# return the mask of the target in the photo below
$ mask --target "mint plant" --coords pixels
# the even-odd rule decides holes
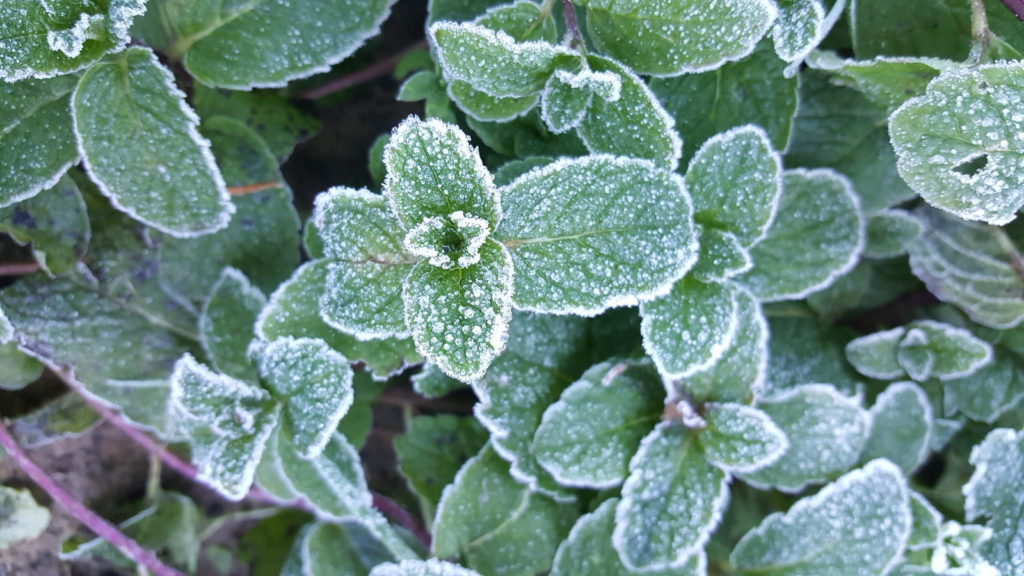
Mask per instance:
[[[10,1],[0,7],[0,442],[14,475],[0,477],[0,572],[21,573],[41,560],[20,558],[62,505],[87,528],[42,561],[101,560],[126,573],[423,576],[727,575],[1004,576],[1024,574],[1024,339],[1024,258],[1021,254],[1024,9],[1017,0],[627,0],[431,0],[424,15],[408,2],[279,0],[225,4],[174,0]],[[144,499],[118,496],[92,510],[65,488],[37,449],[90,434],[104,420],[151,455]],[[316,135],[354,109],[380,133],[375,142]],[[347,165],[323,187],[312,158],[351,156],[351,147],[368,161],[365,175]],[[191,484],[203,485],[225,501],[198,498]],[[51,498],[23,491],[24,474]],[[413,38],[394,23],[415,20]]]

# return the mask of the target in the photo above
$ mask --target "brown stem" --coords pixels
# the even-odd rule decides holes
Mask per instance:
[[[416,536],[426,549],[430,550],[431,544],[431,537],[426,531],[414,518],[411,514],[398,504],[386,496],[373,492],[373,506],[392,521],[406,529]]]
[[[579,30],[575,10],[571,0],[562,0],[563,12],[567,30],[566,34],[571,46],[574,47],[582,46],[582,36]]]
[[[426,48],[427,42],[423,40],[390,57],[375,63],[366,68],[338,78],[318,87],[299,94],[299,98],[309,100],[316,100],[375,79],[390,73],[405,54],[411,51]]]
[[[64,490],[44,471],[31,460],[12,437],[4,421],[0,419],[0,444],[20,468],[41,488],[90,530],[111,544],[133,561],[144,567],[151,573],[157,576],[183,576],[182,573],[164,564],[151,552],[143,548],[136,542],[124,534],[115,526],[99,516]]]
[[[18,263],[0,264],[0,276],[25,276],[39,271],[41,268],[39,264],[35,262],[29,262],[27,263]]]
[[[278,188],[283,186],[281,182],[273,181],[241,186],[229,187],[227,189],[230,195],[235,196],[241,196],[269,189]]]

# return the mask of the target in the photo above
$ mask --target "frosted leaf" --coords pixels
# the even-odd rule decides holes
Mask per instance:
[[[484,574],[507,573],[532,574],[545,572],[550,568],[557,546],[569,531],[577,516],[575,505],[560,504],[517,483],[509,474],[508,465],[490,447],[485,447],[480,454],[466,462],[452,483],[445,488],[435,519],[432,552],[439,557],[463,556],[468,566]]]
[[[653,4],[642,1],[588,0],[582,3],[587,9],[587,24],[590,37],[600,51],[618,59],[641,74],[657,76],[672,76],[714,69],[729,61],[739,60],[751,53],[757,43],[769,30],[777,15],[775,4],[767,0],[724,0],[710,3],[700,0],[674,0]]]
[[[919,238],[923,229],[921,222],[903,210],[885,210],[872,215],[868,220],[866,228],[866,242],[863,255],[868,258],[890,258],[902,255],[907,252],[908,246]]]
[[[985,557],[985,549],[994,535],[992,530],[986,527],[975,525],[962,525],[954,521],[950,521],[943,524],[940,530],[938,545],[933,549],[930,561],[930,569],[937,574],[944,576],[999,576],[1006,574],[988,562]]]
[[[411,339],[390,338],[379,340],[360,341],[354,336],[339,331],[326,324],[322,318],[320,303],[329,280],[331,263],[327,261],[316,261],[302,265],[296,269],[292,277],[275,291],[257,321],[256,326],[257,337],[264,341],[287,337],[320,339],[352,361],[363,361],[376,379],[385,379],[391,374],[402,371],[407,364],[421,361]]]
[[[578,380],[563,391],[560,399],[546,409],[533,441],[532,450],[540,463],[561,485],[583,488],[602,489],[615,487],[625,480],[629,470],[629,462],[643,438],[659,420],[665,403],[665,392],[657,372],[649,360],[609,361],[592,367]]]
[[[869,60],[844,60],[830,52],[817,52],[808,60],[811,66],[827,71],[838,81],[855,89],[867,96],[871,101],[891,111],[897,108],[910,98],[924,93],[928,83],[942,72],[960,67],[957,63],[934,58],[894,57],[879,56]]]
[[[731,345],[721,355],[712,367],[681,380],[681,384],[696,401],[736,402],[743,403],[751,401],[759,392],[768,371],[768,352],[769,330],[759,303],[749,292],[741,288],[737,292],[737,315],[738,321]]]
[[[739,280],[763,301],[771,301],[801,299],[830,285],[856,265],[864,246],[864,228],[859,201],[848,179],[833,170],[788,170],[784,175],[784,187],[776,218],[763,240],[751,249],[751,257],[755,266]]]
[[[781,457],[788,449],[788,441],[784,432],[763,412],[756,408],[739,404],[709,404],[704,416],[707,426],[697,434],[708,461],[729,473],[747,473],[754,472],[773,463]]]
[[[299,499],[300,495],[292,485],[285,472],[279,446],[279,440],[282,433],[282,427],[278,426],[271,434],[267,442],[266,448],[257,467],[255,475],[255,484],[262,490],[280,502],[290,502]]]
[[[848,343],[846,347],[846,358],[860,373],[870,378],[882,380],[895,380],[906,374],[897,357],[897,349],[900,342],[906,334],[906,328],[900,327],[857,338]]]
[[[878,458],[886,458],[895,464],[908,475],[922,464],[930,452],[931,436],[931,429],[933,425],[933,410],[928,398],[920,386],[909,382],[890,384],[878,397],[870,410],[872,421],[871,432],[861,457],[862,462]]]
[[[316,522],[305,525],[295,538],[279,576],[329,576],[337,574],[343,574],[355,576],[366,576],[376,566],[395,559],[362,523],[354,521],[347,521],[340,523]]]
[[[357,340],[367,340],[393,338],[408,338],[410,333],[405,324],[404,308],[401,295],[403,283],[413,268],[411,263],[381,263],[372,260],[356,262],[327,261],[327,281],[319,301],[321,317],[326,324],[345,333],[353,335]]]
[[[907,101],[890,118],[889,128],[900,174],[909,185],[929,203],[966,220],[980,220],[996,226],[1012,221],[1024,202],[1024,174],[1020,169],[1024,145],[1024,114],[1003,113],[1024,107],[1024,63],[999,63],[955,70],[944,73],[930,83],[925,94]]]
[[[434,559],[425,560],[407,560],[397,564],[392,563],[379,565],[372,570],[369,576],[480,576],[477,572],[462,567],[458,565]]]
[[[28,489],[18,489],[6,486],[0,486],[0,550],[4,550],[19,542],[35,539],[44,533],[50,522],[50,511],[37,503]]]
[[[731,284],[706,284],[688,277],[677,282],[669,294],[641,304],[640,308],[643,319],[641,327],[645,349],[653,359],[663,377],[670,380],[685,378],[709,369],[717,363],[731,346],[739,324],[739,313],[738,289]]]
[[[575,75],[567,71],[559,70],[548,78],[541,96],[541,117],[548,129],[557,134],[565,133],[581,124],[592,101],[594,95],[587,82],[579,80],[580,75],[593,73],[585,71]],[[618,77],[613,77],[618,82]]]
[[[77,80],[71,76],[45,80],[26,80],[11,84],[0,82],[0,98],[5,104],[0,110],[0,208],[29,198],[54,185],[70,166],[78,162],[79,155],[73,134],[69,100]]]
[[[630,474],[622,489],[622,499],[617,506],[612,544],[624,566],[635,571],[665,570],[685,566],[694,555],[701,553],[711,533],[717,526],[728,501],[729,494],[727,474],[707,461],[701,451],[694,433],[678,425],[662,421],[644,440],[630,464]]]
[[[165,51],[175,60],[180,60],[191,75],[206,85],[237,90],[282,87],[290,81],[326,71],[349,56],[380,30],[380,26],[389,14],[394,0],[269,0],[255,3],[230,3],[210,5],[190,2],[177,2],[167,9],[160,10],[155,6],[145,18],[158,28],[174,31],[166,41]]]
[[[769,324],[771,336],[769,364],[771,368],[765,386],[765,397],[809,382],[822,381],[833,385],[840,391],[849,396],[858,394],[863,380],[850,366],[845,357],[844,347],[854,335],[853,331],[841,326],[831,325],[811,316],[798,315],[786,316],[779,315],[770,318]]]
[[[773,149],[767,134],[758,126],[746,125],[715,136],[705,142],[691,160],[685,179],[694,204],[694,219],[705,228],[716,229],[734,236],[743,247],[751,247],[763,237],[775,218],[783,187],[781,158]]]
[[[0,344],[0,390],[16,391],[24,388],[39,379],[44,371],[44,365],[21,350],[16,342],[11,342],[4,344]]]
[[[270,435],[278,421],[278,406],[267,392],[255,385],[240,381],[228,376],[215,373],[199,363],[190,355],[186,354],[178,362],[171,377],[170,411],[177,424],[189,431],[189,439],[192,449],[192,460],[198,470],[196,477],[230,500],[238,500],[244,497],[253,482],[255,471]]]
[[[635,576],[636,572],[628,570],[622,563],[613,547],[608,546],[614,526],[616,507],[620,499],[612,498],[605,501],[594,511],[580,518],[565,541],[560,544],[550,576],[575,576],[581,574],[592,576]],[[649,576],[701,576],[706,574],[706,557],[702,550],[693,556],[682,567],[642,573]]]
[[[101,2],[84,2],[73,0],[52,0],[45,2],[34,0],[6,0],[0,8],[0,81],[13,82],[31,77],[48,78],[80,70],[99,60],[107,53],[120,51],[129,41],[129,30],[135,18],[145,12],[146,4],[144,0],[112,0]]]
[[[912,520],[912,529],[907,544],[907,549],[913,551],[921,550],[936,547],[940,542],[940,528],[943,518],[940,512],[923,496],[916,491],[910,491],[910,508]]]
[[[6,344],[14,341],[15,335],[15,328],[5,313],[2,306],[0,306],[0,344]]]
[[[384,154],[387,175],[383,188],[394,213],[404,228],[409,229],[432,217],[445,216],[460,210],[465,214],[484,219],[493,227],[501,217],[501,207],[492,177],[482,163],[478,150],[470,146],[468,137],[456,126],[432,119],[424,121],[410,116],[394,130]]]
[[[870,434],[871,419],[869,413],[860,406],[859,400],[845,397],[832,386],[823,384],[805,384],[775,395],[758,403],[757,407],[764,411],[785,434],[789,441],[789,446],[783,456],[770,465],[750,474],[740,474],[741,479],[753,485],[771,487],[790,493],[801,492],[807,485],[822,483],[846,471],[857,463]]]
[[[370,261],[393,264],[406,260],[402,243],[402,234],[384,196],[375,194],[365,189],[358,190],[341,187],[335,187],[316,197],[313,217],[313,221],[323,242],[323,257],[353,262]]]
[[[986,525],[992,532],[992,537],[982,548],[983,557],[1004,574],[1019,574],[1024,568],[1024,533],[1020,525],[1020,511],[1024,509],[1024,432],[1001,428],[991,431],[983,442],[975,446],[971,452],[970,463],[976,468],[970,480],[962,488],[965,499],[965,513],[968,521],[973,521],[986,516],[989,520]]]
[[[696,263],[690,273],[693,277],[703,282],[722,283],[751,269],[753,265],[749,253],[741,244],[738,238],[731,233],[714,228],[708,228],[698,225],[700,232],[700,254]]]
[[[207,357],[214,368],[220,372],[247,381],[256,381],[256,371],[247,355],[248,347],[254,336],[254,325],[267,300],[259,289],[252,286],[244,274],[234,268],[229,267],[224,269],[202,311],[199,320],[200,342]]]
[[[185,101],[185,96],[176,86],[172,75],[147,48],[131,48],[115,60],[93,66],[82,76],[72,100],[72,110],[79,147],[90,175],[114,206],[146,224],[175,237],[192,237],[217,231],[227,226],[235,210],[207,141],[197,130],[199,119]],[[120,110],[118,115],[110,115],[112,109]]]
[[[682,151],[682,141],[675,128],[675,122],[641,78],[628,68],[613,60],[592,55],[588,59],[589,67],[604,79],[603,84],[611,86],[602,90],[607,94],[602,96],[597,85],[594,89],[597,95],[592,98],[588,109],[577,129],[578,134],[591,153],[602,153],[646,159],[667,170],[676,170]],[[609,83],[608,76],[615,78],[620,87],[614,90],[614,82]]]
[[[0,231],[9,235],[16,243],[26,245],[31,244],[32,254],[43,270],[51,274],[60,274],[73,270],[85,256],[91,237],[91,226],[84,199],[75,182],[67,175],[60,177],[56,185],[28,199],[0,209]]]
[[[259,351],[257,361],[261,378],[276,397],[284,401],[283,416],[292,431],[292,441],[302,458],[312,458],[318,456],[353,403],[352,371],[346,358],[332,349],[323,340],[304,338],[300,339],[282,338],[271,342]]]
[[[492,96],[501,97],[519,97],[535,95],[541,91],[548,78],[557,69],[575,66],[578,56],[566,48],[541,41],[518,42],[506,32],[493,30],[477,24],[465,23],[439,22],[430,27],[428,37],[438,56],[439,63],[446,79],[466,82],[474,88]]]
[[[972,374],[963,378],[949,379],[944,382],[944,399],[946,410],[958,412],[972,419],[990,424],[994,422],[1003,414],[1019,404],[1024,398],[1024,383],[1018,375],[1019,370],[1012,359],[1011,355],[1001,351],[995,356],[994,361]]]
[[[967,330],[931,320],[920,320],[907,325],[907,332],[899,344],[896,358],[912,379],[921,382],[933,377],[943,380],[965,377],[972,374],[992,361],[993,351],[990,345]]]
[[[773,26],[772,33],[776,51],[780,57],[788,62],[803,61],[824,37],[826,32],[825,9],[818,0],[778,0],[779,8],[779,15]]]
[[[510,249],[516,270],[514,297],[516,308],[542,312],[594,315],[610,307],[630,305],[663,294],[692,266],[696,256],[696,240],[691,217],[692,209],[681,178],[656,168],[648,161],[598,156],[562,160],[528,172],[501,190],[505,216],[494,235]],[[572,205],[573,218],[564,218],[565,208]]]
[[[809,576],[824,574],[843,574],[849,576],[875,576],[886,573],[900,560],[911,529],[911,518],[907,482],[897,467],[884,460],[875,460],[858,470],[848,473],[813,496],[800,500],[785,513],[771,514],[742,538],[730,555],[730,562],[740,574],[753,573],[770,575]]]
[[[535,108],[539,99],[536,95],[517,97],[499,97],[490,95],[474,88],[469,83],[459,80],[453,80],[447,83],[446,96],[470,117],[480,121],[489,122],[508,122],[527,113]],[[427,117],[433,117],[440,116],[431,112],[428,106],[433,97],[427,97]]]
[[[399,467],[409,487],[419,496],[424,516],[431,517],[441,498],[443,489],[450,484],[465,461],[479,453],[488,439],[487,431],[471,417],[460,417],[449,414],[440,414],[435,416],[417,416],[408,421],[403,434],[394,438],[393,444]]]
[[[463,381],[476,380],[482,376],[493,359],[504,349],[511,312],[513,277],[512,261],[505,247],[489,240],[481,248],[479,262],[468,268],[448,270],[420,262],[413,269],[405,283],[402,294],[405,305],[406,323],[413,337],[418,352],[435,364],[447,375]]]
[[[490,233],[489,225],[486,220],[469,215],[461,211],[454,211],[446,217],[438,216],[427,218],[410,229],[403,242],[406,249],[412,255],[427,259],[428,263],[434,266],[448,270],[456,268],[467,268],[480,261],[480,249]]]
[[[1002,232],[992,227],[962,221],[935,210],[926,209],[914,212],[924,222],[924,232],[921,238],[909,246],[910,262],[913,273],[924,282],[930,292],[943,301],[961,308],[974,322],[994,328],[1011,328],[1024,320],[1024,300],[1018,296],[1024,292],[1024,283],[1012,265],[1011,255],[1003,243]]]
[[[461,382],[443,374],[435,365],[427,363],[423,367],[421,371],[415,374],[410,377],[413,389],[416,393],[428,398],[440,398],[466,386]]]

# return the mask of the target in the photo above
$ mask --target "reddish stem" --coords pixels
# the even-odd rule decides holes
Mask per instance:
[[[582,44],[582,37],[579,30],[575,10],[571,0],[562,0],[563,12],[567,30],[567,35],[570,35],[572,46],[576,46]]]
[[[281,182],[273,181],[254,184],[230,187],[226,188],[231,196],[241,196],[269,189],[278,188],[283,186]]]
[[[392,521],[406,529],[416,536],[426,549],[430,550],[431,544],[431,537],[423,527],[418,524],[412,515],[397,503],[386,496],[373,492],[373,506]]]
[[[0,444],[24,472],[50,496],[90,530],[114,546],[129,558],[156,576],[183,576],[182,573],[164,564],[151,552],[143,548],[136,542],[118,530],[118,528],[96,514],[56,484],[52,478],[32,461],[28,457],[11,435],[5,423],[0,419]]]
[[[1002,0],[1002,2],[1006,7],[1008,9],[1016,15],[1018,19],[1024,21],[1024,0]]]
[[[393,70],[395,66],[408,52],[426,47],[426,41],[420,41],[397,54],[373,64],[366,68],[333,80],[321,86],[309,90],[299,94],[299,99],[316,100],[388,74]]]
[[[31,274],[40,270],[40,265],[35,262],[29,262],[27,263],[18,263],[0,264],[0,276],[23,276]]]

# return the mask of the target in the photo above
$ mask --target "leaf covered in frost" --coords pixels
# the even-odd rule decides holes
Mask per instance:
[[[1020,525],[1020,514],[1024,507],[1024,432],[1001,428],[991,431],[983,442],[975,446],[970,457],[970,462],[976,468],[968,483],[963,486],[966,516],[970,522],[984,516],[989,519],[987,526],[994,534],[982,549],[986,559],[1005,574],[1016,574],[1024,570],[1024,533]]]
[[[925,459],[930,452],[931,432],[933,425],[933,410],[927,396],[920,386],[907,382],[891,384],[878,396],[870,410],[872,421],[871,432],[861,457],[861,461],[868,461],[878,458],[887,458],[907,474],[912,473]]]
[[[698,434],[704,453],[710,462],[730,473],[743,472],[753,472],[773,463],[781,457],[788,449],[788,441],[784,432],[762,411],[756,408],[739,404],[710,404],[704,418],[708,426]]]
[[[369,576],[480,576],[477,572],[467,569],[455,564],[435,559],[424,560],[406,560],[397,564],[391,563],[379,565],[373,569]]]
[[[393,556],[360,522],[346,521],[340,523],[316,522],[305,525],[295,538],[288,556],[281,569],[280,576],[328,576],[332,574],[344,573],[348,576],[367,576],[377,565],[394,560]]]
[[[772,30],[772,35],[776,51],[781,58],[789,62],[799,61],[806,57],[824,37],[826,32],[826,18],[825,9],[818,0],[779,0],[779,14]]]
[[[248,355],[248,347],[254,336],[254,326],[257,318],[266,303],[266,298],[257,288],[253,287],[246,276],[235,268],[225,268],[203,308],[199,321],[200,342],[207,357],[214,368],[223,373],[246,381],[256,381],[256,371]]]
[[[28,489],[18,489],[0,485],[0,550],[6,549],[18,542],[35,539],[45,531],[50,521],[50,513],[48,509],[36,503]]]

